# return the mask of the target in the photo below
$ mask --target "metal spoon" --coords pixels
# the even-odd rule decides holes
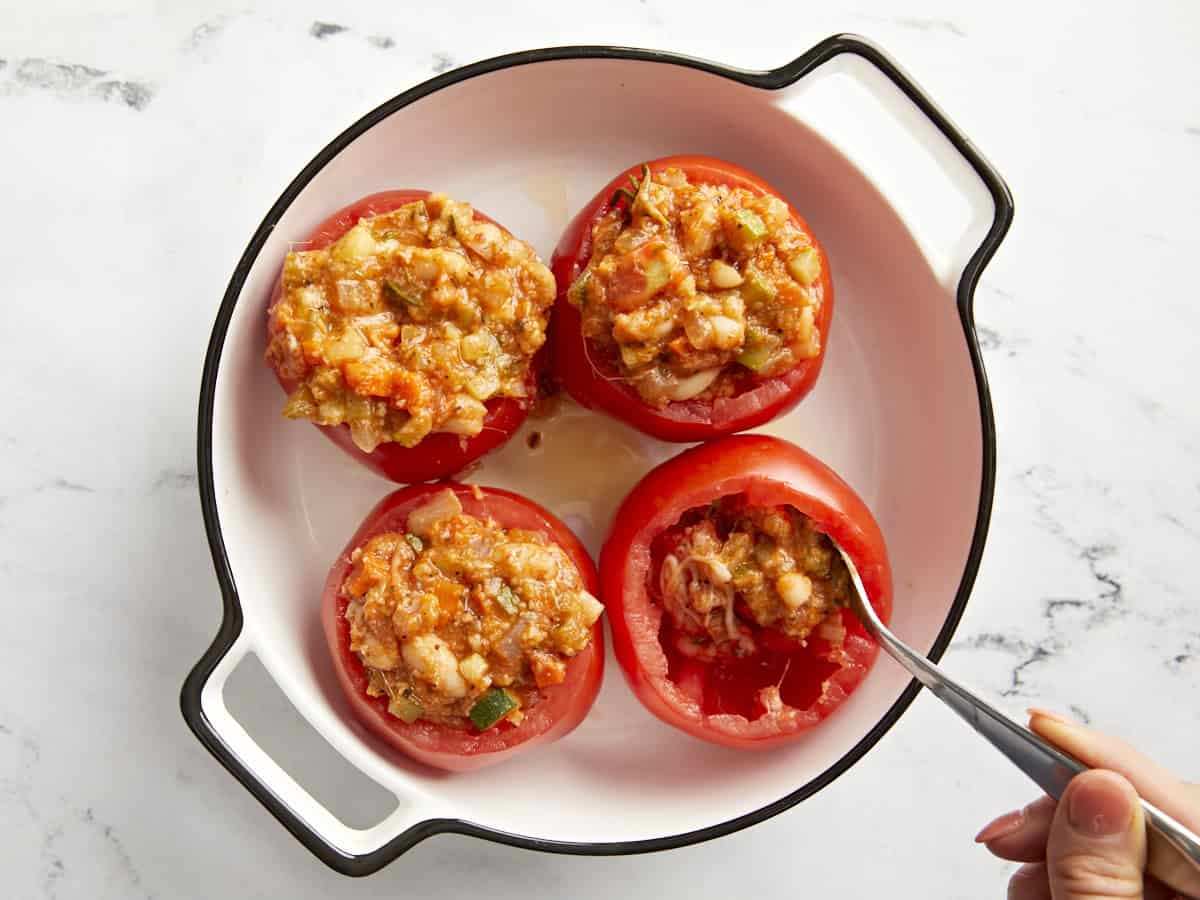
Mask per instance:
[[[894,659],[1028,776],[1047,794],[1058,800],[1073,776],[1090,768],[1006,716],[943,672],[940,668],[917,653],[892,633],[879,618],[869,601],[854,563],[845,551],[834,542],[847,567],[854,588],[850,600],[850,607],[868,632]],[[1183,880],[1200,888],[1200,837],[1173,818],[1146,801],[1141,801],[1148,828],[1148,872],[1177,889]]]

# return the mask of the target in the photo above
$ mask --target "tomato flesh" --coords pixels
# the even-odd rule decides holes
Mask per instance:
[[[685,452],[652,470],[630,493],[619,509],[601,556],[603,599],[610,616],[615,653],[633,690],[647,708],[665,722],[707,741],[740,748],[762,748],[794,739],[834,712],[864,679],[879,650],[849,609],[839,613],[844,635],[835,645],[820,627],[802,644],[766,627],[751,626],[756,651],[740,658],[730,656],[707,661],[687,656],[676,647],[677,628],[656,597],[657,569],[664,553],[663,538],[688,510],[702,508],[714,500],[741,494],[754,506],[793,506],[850,553],[874,607],[885,621],[890,617],[892,585],[884,540],[869,510],[846,483],[811,455],[784,441],[763,435],[740,435],[720,439]],[[777,686],[781,708],[769,709],[763,702],[762,689]]]
[[[415,446],[406,447],[394,442],[381,443],[376,449],[368,453],[355,444],[348,425],[316,426],[325,436],[351,456],[381,476],[398,483],[423,482],[445,477],[459,472],[486,454],[507,442],[523,423],[535,400],[543,356],[539,353],[530,368],[526,398],[497,397],[485,402],[486,412],[481,433],[468,437],[442,432],[430,433]],[[361,219],[383,214],[429,196],[431,192],[415,190],[395,190],[372,194],[332,214],[312,231],[304,245],[304,249],[315,250],[326,248],[339,239]],[[298,386],[297,382],[282,377],[276,372],[276,379],[289,396]],[[282,291],[282,276],[274,286],[269,305],[274,306]],[[509,234],[503,227],[476,209],[474,219],[490,222]]]
[[[616,357],[605,354],[583,337],[580,312],[567,298],[567,291],[591,259],[593,226],[612,208],[613,193],[642,171],[641,163],[619,174],[584,207],[564,232],[550,264],[556,279],[558,292],[550,341],[551,364],[561,384],[581,405],[605,412],[661,440],[680,442],[700,441],[757,427],[796,406],[815,386],[823,363],[832,318],[834,294],[828,259],[805,220],[789,205],[795,225],[809,235],[821,258],[820,282],[824,299],[815,325],[821,337],[820,354],[775,377],[757,378],[748,373],[742,390],[731,397],[671,403],[659,410],[642,401],[635,389],[622,380]],[[692,182],[743,188],[758,195],[779,193],[754,174],[734,164],[709,157],[676,155],[647,163],[652,176],[669,168],[681,169]]]
[[[341,589],[352,568],[350,553],[375,535],[390,531],[403,531],[409,513],[428,501],[433,495],[448,488],[454,491],[467,514],[493,517],[503,527],[540,531],[565,550],[577,569],[588,592],[600,593],[595,566],[577,537],[551,513],[524,497],[498,489],[455,484],[420,484],[396,490],[375,507],[334,563],[325,585],[321,608],[322,626],[339,683],[355,715],[373,734],[408,756],[433,767],[454,771],[468,770],[496,764],[521,751],[564,737],[582,721],[598,694],[603,672],[604,650],[602,621],[593,626],[591,643],[569,661],[563,683],[540,690],[541,700],[527,709],[519,726],[505,720],[482,732],[466,726],[457,728],[421,720],[409,724],[388,712],[386,698],[367,694],[368,675],[359,656],[350,648],[350,626],[345,614],[348,602]]]

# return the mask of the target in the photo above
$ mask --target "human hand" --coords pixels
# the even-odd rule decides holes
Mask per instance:
[[[1150,849],[1149,867],[1154,875],[1146,875],[1148,856],[1146,830],[1139,795],[1192,830],[1200,832],[1200,785],[1186,783],[1121,741],[1072,722],[1056,714],[1031,709],[1030,729],[1093,768],[1073,778],[1059,802],[1045,796],[988,824],[975,839],[999,858],[1026,863],[1009,880],[1008,900],[1099,900],[1103,898],[1141,898],[1157,900],[1180,896],[1200,896],[1200,873],[1181,859],[1164,856],[1156,845]]]

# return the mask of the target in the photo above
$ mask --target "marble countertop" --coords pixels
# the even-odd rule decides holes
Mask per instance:
[[[1000,461],[991,534],[973,598],[945,664],[1011,712],[1037,703],[1126,735],[1193,779],[1200,712],[1200,424],[1194,386],[1200,327],[1194,260],[1200,255],[1200,99],[1180,87],[1200,80],[1200,14],[1187,3],[1150,2],[1097,12],[1084,2],[1003,7],[916,0],[898,17],[883,0],[773,5],[761,35],[720,28],[722,4],[619,0],[592,8],[586,27],[567,5],[462,3],[413,13],[393,4],[270,3],[109,1],[91,12],[63,0],[0,3],[0,183],[7,226],[0,250],[0,361],[7,413],[0,422],[0,589],[13,620],[0,636],[0,871],[12,898],[530,896],[866,896],[1003,897],[1007,868],[970,841],[980,824],[1033,796],[1023,777],[929,697],[922,697],[861,764],[801,808],[718,842],[653,856],[601,860],[539,855],[452,836],[434,837],[370,880],[346,881],[314,860],[195,741],[178,715],[177,688],[216,630],[221,608],[198,508],[194,411],[203,354],[220,294],[249,235],[287,180],[339,129],[399,90],[462,63],[515,49],[569,43],[615,43],[665,48],[755,69],[781,64],[832,32],[858,31],[880,42],[924,85],[1006,176],[1018,203],[1016,225],[983,279],[976,306],[996,411]]]

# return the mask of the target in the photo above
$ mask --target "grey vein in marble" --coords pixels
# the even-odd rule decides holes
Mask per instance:
[[[323,40],[349,31],[349,27],[340,24],[320,21],[314,21],[311,25],[309,31],[310,35],[319,40]]]
[[[943,18],[933,18],[914,16],[890,16],[860,15],[860,19],[888,24],[911,30],[926,32],[943,32],[959,38],[967,38],[967,32],[954,21]]]
[[[1033,644],[1022,639],[995,632],[985,632],[973,635],[963,641],[954,643],[955,649],[993,649],[1013,657],[1017,660],[1009,674],[1010,684],[1000,691],[1001,696],[1008,697],[1020,696],[1026,683],[1024,676],[1027,669],[1052,657],[1062,646],[1061,642],[1054,636]]]
[[[436,74],[441,74],[453,68],[455,64],[451,56],[444,52],[435,52],[433,58],[432,71]]]
[[[170,468],[161,471],[151,485],[151,492],[159,491],[164,489],[181,490],[192,488],[196,483],[197,475],[194,469]]]
[[[225,17],[221,17],[213,20],[202,22],[193,29],[185,44],[186,49],[194,50],[218,37],[225,28],[228,21]]]
[[[1075,704],[1069,704],[1068,709],[1080,722],[1086,725],[1091,723],[1091,717],[1086,710]]]
[[[1045,663],[1068,647],[1073,627],[1092,630],[1129,615],[1152,619],[1147,613],[1127,606],[1123,583],[1106,562],[1117,558],[1118,550],[1112,543],[1100,542],[1082,543],[1068,533],[1065,527],[1051,514],[1047,492],[1056,485],[1056,473],[1048,466],[1034,466],[1021,473],[1020,480],[1035,498],[1035,523],[1070,549],[1074,557],[1085,565],[1087,573],[1097,588],[1092,597],[1051,597],[1041,599],[1041,615],[1044,625],[1041,635],[1035,640],[1019,638],[1005,634],[986,632],[973,635],[955,646],[975,649],[994,649],[1013,657],[1014,663],[1009,673],[1009,684],[999,691],[1003,697],[1029,696],[1027,676],[1030,669]],[[1064,626],[1064,616],[1076,613],[1079,621],[1071,620],[1071,628]]]
[[[1177,653],[1167,661],[1168,668],[1175,669],[1180,669],[1185,665],[1194,661],[1198,653],[1200,653],[1200,635],[1196,635],[1194,641],[1189,639],[1183,645],[1181,652]]]
[[[370,45],[378,49],[389,49],[395,46],[396,42],[392,37],[385,35],[369,35],[366,40]]]
[[[34,489],[34,493],[41,493],[47,491],[63,491],[81,493],[94,493],[95,489],[85,484],[72,481],[60,476],[47,481],[35,485]]]
[[[67,855],[58,849],[61,843],[71,835],[72,829],[81,826],[96,833],[101,838],[123,874],[128,888],[141,888],[142,876],[113,824],[99,819],[91,805],[82,809],[68,806],[63,813],[46,814],[44,802],[35,799],[35,775],[42,760],[41,749],[37,740],[27,735],[16,735],[11,727],[0,723],[0,736],[19,740],[20,757],[16,769],[0,778],[0,795],[18,803],[42,834],[38,849],[43,868],[41,882],[43,896],[55,900],[60,897],[59,885],[71,872],[67,863]],[[127,889],[121,896],[130,896]],[[153,894],[143,894],[149,900]]]
[[[953,21],[946,19],[934,19],[915,17],[896,17],[892,22],[903,27],[926,31],[944,31],[958,37],[966,37],[966,32]]]
[[[980,348],[984,353],[1002,353],[1009,358],[1014,358],[1022,351],[1028,348],[1030,343],[1028,338],[1024,336],[1007,335],[994,328],[978,324],[976,324],[976,332]]]
[[[57,900],[58,896],[57,883],[67,874],[64,859],[52,848],[62,837],[64,830],[60,827],[55,827],[46,832],[41,845],[41,853],[47,867],[43,882],[43,895],[50,900]]]
[[[1162,520],[1173,526],[1194,541],[1200,541],[1200,532],[1194,529],[1177,516],[1169,512],[1163,512],[1158,515]]]
[[[118,860],[132,885],[139,886],[142,880],[132,858],[127,851],[123,843],[116,833],[113,825],[97,820],[92,807],[87,807],[82,814],[82,821],[86,824],[98,828],[101,834]]]
[[[48,92],[63,98],[87,98],[119,103],[136,111],[143,110],[154,97],[154,89],[150,84],[139,81],[106,78],[110,72],[87,65],[76,63],[57,63],[37,56],[22,60],[14,69],[13,82],[22,89]]]

